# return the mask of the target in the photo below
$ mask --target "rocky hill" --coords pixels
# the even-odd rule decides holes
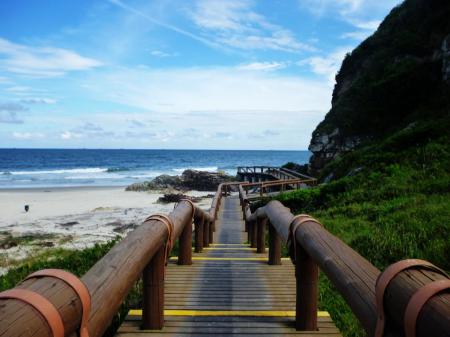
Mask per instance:
[[[374,34],[358,46],[352,53],[347,55],[337,76],[332,101],[332,108],[313,133],[309,148],[313,153],[309,169],[311,174],[319,175],[325,166],[335,158],[364,145],[368,145],[384,139],[403,129],[419,126],[423,123],[431,120],[448,119],[450,108],[450,0],[406,0],[399,6],[393,9]]]

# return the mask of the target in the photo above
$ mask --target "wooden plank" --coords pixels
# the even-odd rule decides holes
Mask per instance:
[[[139,312],[135,312],[127,317],[117,333],[118,337],[183,336],[238,336],[293,336],[336,337],[340,335],[330,316],[322,312],[318,318],[319,331],[301,332],[295,330],[295,319],[296,291],[295,268],[289,259],[284,258],[281,265],[268,265],[268,253],[258,254],[255,249],[244,243],[247,239],[238,199],[234,197],[223,198],[216,223],[215,242],[201,252],[192,254],[193,265],[189,266],[176,265],[177,258],[172,258],[166,271],[165,288],[165,327],[161,330],[140,330],[141,324]],[[260,239],[260,245],[264,242]]]

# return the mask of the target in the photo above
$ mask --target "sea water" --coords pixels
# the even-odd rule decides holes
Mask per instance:
[[[222,171],[235,176],[238,166],[279,166],[291,161],[301,164],[308,162],[311,153],[307,151],[263,151],[241,150],[136,150],[74,149],[0,149],[0,188],[32,188],[55,187],[96,186],[125,186],[132,183],[150,180],[161,174],[178,175],[187,169],[216,172]]]

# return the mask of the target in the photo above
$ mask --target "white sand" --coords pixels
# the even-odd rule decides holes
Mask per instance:
[[[104,242],[119,235],[123,236],[135,226],[141,224],[146,217],[157,212],[168,213],[173,209],[174,204],[160,204],[155,202],[163,194],[142,192],[127,192],[121,187],[85,187],[83,188],[67,188],[0,190],[0,232],[10,233],[14,236],[49,234],[56,237],[43,239],[46,244],[55,247],[74,248],[78,249],[90,246],[97,242]],[[29,246],[19,246],[6,249],[0,249],[0,256],[3,260],[3,265],[7,264],[6,260],[18,260],[44,249],[41,245],[32,242]],[[212,199],[203,199],[199,206],[205,209],[209,208]],[[213,192],[202,192],[192,191],[185,194],[193,196],[202,196]],[[29,205],[29,212],[25,212],[24,205]]]

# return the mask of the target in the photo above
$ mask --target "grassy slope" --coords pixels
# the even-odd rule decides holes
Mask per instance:
[[[301,190],[283,194],[276,197],[296,213],[308,213],[319,219],[329,231],[342,239],[380,269],[396,261],[407,258],[422,258],[450,271],[450,134],[450,116],[439,120],[418,123],[415,127],[410,127],[394,134],[383,141],[360,149],[336,160],[326,167],[322,174],[326,177],[332,170],[338,178],[331,182],[310,190]],[[330,311],[338,326],[346,337],[365,336],[350,310],[322,274],[320,288],[320,307]]]

